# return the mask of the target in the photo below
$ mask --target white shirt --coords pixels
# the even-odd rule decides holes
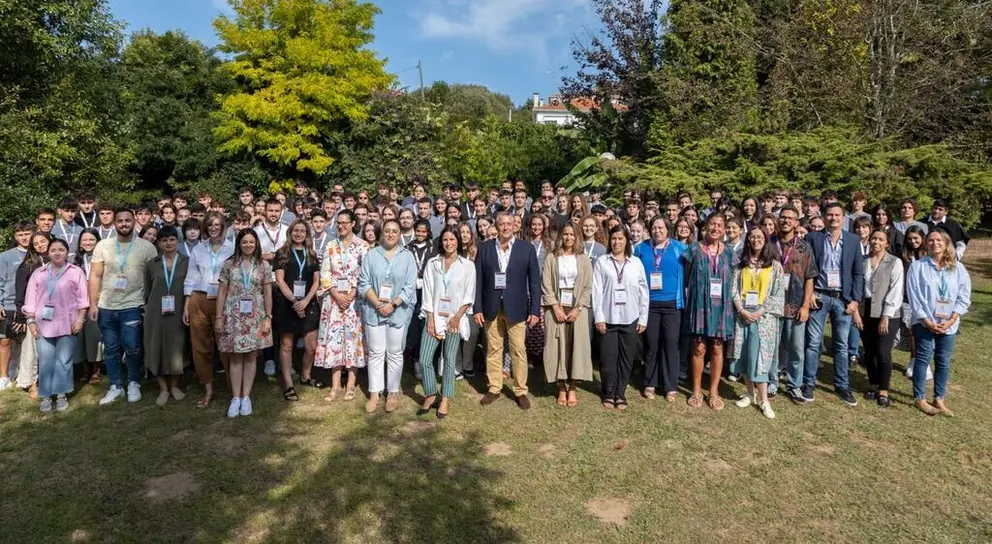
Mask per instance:
[[[445,275],[443,264],[444,256],[438,255],[431,258],[427,263],[423,274],[424,286],[422,292],[422,317],[426,318],[427,311],[434,315],[435,331],[441,331],[447,329],[448,317],[441,317],[437,311],[440,307],[442,298],[450,298],[450,313],[453,317],[459,308],[467,304],[469,308],[463,315],[459,324],[459,332],[462,339],[468,341],[470,334],[469,316],[473,314],[471,305],[475,302],[476,272],[474,263],[468,259],[460,256],[456,258]]]
[[[646,326],[648,321],[649,301],[649,292],[644,268],[639,259],[628,256],[622,266],[611,253],[596,260],[593,266],[593,277],[592,300],[594,323],[603,323],[617,325],[629,325],[636,320],[638,325]],[[615,294],[621,284],[626,292],[626,304],[615,304]],[[622,283],[618,278],[618,270],[623,274]]]
[[[578,271],[577,260],[574,255],[563,255],[558,257],[559,279],[559,288],[570,289],[574,286]]]
[[[507,245],[507,249],[504,253],[502,249],[500,239],[495,241],[498,260],[499,270],[502,273],[506,273],[512,251],[512,246],[516,238],[511,238]]]
[[[254,229],[261,244],[261,253],[264,254],[274,253],[283,246],[286,242],[288,232],[288,228],[285,224],[280,224],[277,230],[270,230],[264,221]]]
[[[184,295],[189,296],[195,291],[209,292],[208,285],[218,283],[218,277],[224,261],[231,257],[234,253],[234,241],[225,240],[217,253],[214,253],[213,247],[209,240],[196,245],[190,253],[187,273],[184,283]]]

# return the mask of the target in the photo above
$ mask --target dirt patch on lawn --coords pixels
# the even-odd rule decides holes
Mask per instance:
[[[721,473],[733,471],[734,467],[729,463],[723,459],[710,457],[705,457],[701,460],[704,468],[707,473]]]
[[[494,442],[486,445],[484,451],[487,456],[510,456],[513,452],[512,447],[508,444],[503,442]]]
[[[85,542],[89,540],[90,536],[89,532],[82,529],[76,529],[70,536],[70,542]]]
[[[420,434],[436,428],[436,424],[428,421],[414,420],[406,423],[400,429],[402,434],[409,436]]]
[[[146,490],[143,496],[148,500],[156,503],[170,500],[183,500],[200,489],[201,485],[194,479],[192,475],[186,472],[179,472],[165,476],[149,479],[146,483]]]
[[[586,502],[584,506],[587,513],[592,516],[598,519],[601,523],[621,527],[626,526],[633,509],[633,505],[628,501],[623,499],[610,497],[597,497]]]
[[[547,443],[539,446],[538,451],[542,457],[546,459],[550,459],[554,458],[556,452],[556,448],[554,444]]]
[[[807,447],[814,453],[823,456],[834,456],[837,452],[837,448],[834,446],[826,444],[808,444]]]
[[[188,439],[193,435],[193,431],[188,429],[179,431],[172,436],[170,440],[177,442],[182,442]]]

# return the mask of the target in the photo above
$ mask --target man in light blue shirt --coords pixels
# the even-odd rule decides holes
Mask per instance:
[[[12,387],[8,374],[10,361],[14,342],[18,342],[23,336],[23,328],[20,332],[14,329],[14,316],[16,312],[15,299],[15,284],[16,272],[26,255],[34,229],[32,223],[28,221],[23,221],[15,225],[14,230],[15,247],[0,254],[0,304],[0,318],[2,322],[0,329],[0,391]]]

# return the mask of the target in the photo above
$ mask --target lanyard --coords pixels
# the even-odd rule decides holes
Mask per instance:
[[[221,249],[216,252],[212,249],[212,244],[208,243],[206,244],[207,250],[210,256],[210,265],[212,273],[211,280],[217,277],[219,271],[220,263],[220,253],[223,247],[223,244],[221,244]]]
[[[70,234],[71,229],[67,230],[65,222],[60,219],[58,222],[61,231],[63,235],[63,238],[68,244],[70,247],[72,245],[75,234]]]
[[[586,242],[584,243],[585,249],[585,253],[587,257],[587,258],[591,258],[594,247],[595,242]]]
[[[710,245],[704,245],[703,248],[706,254],[711,268],[713,272],[713,277],[719,276],[718,275],[719,252],[715,248],[711,254],[710,249]]]
[[[344,272],[346,268],[351,255],[350,254],[351,243],[346,247],[341,244],[340,240],[337,241],[339,250],[339,254],[342,272]]]
[[[939,270],[938,272],[940,279],[940,283],[938,287],[938,297],[945,299],[948,297],[948,289],[947,275],[945,270]]]
[[[187,256],[191,256],[192,255],[192,251],[189,245],[189,242],[184,242],[184,246],[186,250],[186,254]],[[194,243],[194,247],[195,249],[195,245]]]
[[[617,274],[618,284],[623,284],[623,274],[628,260],[625,259],[622,266],[618,267],[617,265],[617,261],[616,257],[611,255],[612,259],[613,265]]]
[[[124,254],[123,259],[119,259],[119,269],[121,274],[124,274],[127,261],[131,251],[135,244],[133,240],[127,244],[129,244],[127,250]],[[119,239],[116,242],[116,254],[119,258],[121,254],[121,245]]]
[[[91,268],[92,254],[88,254],[83,257],[84,264],[84,268],[87,279],[89,279],[90,273]]]
[[[254,260],[252,260],[252,264],[250,272],[246,272],[244,264],[244,260],[242,260],[240,266],[241,271],[242,275],[241,279],[244,289],[246,295],[249,292],[251,284],[253,274],[255,270],[256,266]]]
[[[103,227],[99,227],[100,236],[101,240],[107,238],[111,235],[112,235],[114,231],[114,227],[108,228],[105,233]]]
[[[273,250],[277,246],[281,236],[281,226],[276,228],[276,234],[274,238],[271,234],[269,228],[263,222],[263,231],[273,247]]]
[[[48,277],[46,288],[47,295],[49,302],[52,302],[53,297],[59,280],[65,273],[68,267],[68,263],[64,263],[57,275],[53,276],[53,267],[49,264]]]
[[[657,246],[654,249],[654,269],[660,271],[661,263],[667,252],[670,245],[670,241],[666,239],[666,240],[661,248],[661,253],[659,254]]]
[[[94,210],[93,214],[93,218],[91,221],[87,221],[86,214],[81,212],[80,215],[81,220],[83,223],[84,228],[91,228],[95,225],[97,218],[97,214]]]
[[[166,265],[167,258],[163,255],[162,262],[163,271],[166,285],[166,291],[171,294],[174,276],[176,268],[178,261],[178,255],[174,255],[171,270]]]
[[[427,254],[429,248],[426,242],[423,247],[414,246],[414,252],[416,256],[418,265],[417,267],[418,273],[422,275],[424,264]]]
[[[302,259],[299,257],[298,250],[294,248],[292,251],[295,260],[298,265],[299,278],[298,279],[302,282],[305,265],[306,267],[307,258],[305,250],[299,250],[300,253],[302,253]]]
[[[319,239],[319,243],[317,239],[314,240],[314,249],[318,256],[318,259],[322,255],[326,242],[327,234],[328,233],[324,232]]]
[[[441,275],[442,282],[444,286],[444,292],[446,296],[448,289],[451,279],[448,274],[450,273],[450,267],[446,272],[444,268],[445,257],[443,255],[438,262],[439,271]],[[457,262],[458,259],[456,255],[456,260],[452,262],[451,267],[453,267]]]
[[[779,241],[776,242],[779,250],[779,253],[783,255],[783,266],[788,267],[791,260],[791,256],[795,248],[798,243],[798,239],[793,238],[793,242],[791,246],[788,251],[783,253],[782,248],[782,243]]]
[[[759,275],[761,270],[750,264],[747,269],[749,273],[748,275],[748,285],[742,285],[744,292],[754,291],[758,293],[760,284],[760,279]],[[742,279],[743,281],[743,274]]]
[[[392,259],[388,258],[386,254],[385,250],[382,250],[382,257],[386,260],[387,264],[386,272],[382,283],[389,283],[389,281],[395,260],[398,255],[398,251],[394,254]]]

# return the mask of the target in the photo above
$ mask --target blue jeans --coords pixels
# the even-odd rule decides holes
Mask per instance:
[[[794,318],[783,318],[782,323],[779,355],[780,363],[784,365],[789,379],[789,389],[799,389],[803,384],[804,353],[805,349],[807,322],[801,323]],[[813,380],[815,384],[815,372]]]
[[[73,362],[76,338],[70,334],[51,338],[41,337],[36,340],[38,359],[38,394],[40,398],[46,398],[55,395],[63,395],[73,392]]]
[[[111,310],[100,308],[98,316],[98,322],[104,347],[104,362],[111,385],[123,386],[121,371],[122,357],[127,367],[127,382],[139,382],[141,367],[140,351],[142,332],[142,311],[138,308],[118,310]]]
[[[803,385],[816,386],[820,352],[823,341],[826,321],[829,315],[832,328],[832,334],[834,349],[833,358],[835,369],[834,385],[836,389],[845,390],[849,389],[848,335],[853,322],[851,316],[846,314],[846,310],[844,302],[841,298],[828,296],[817,293],[821,308],[811,311],[806,330],[807,344],[805,352],[805,359]]]
[[[849,356],[860,356],[859,346],[861,339],[861,332],[856,326],[852,326],[849,328],[848,339],[848,346]]]
[[[935,334],[920,323],[912,325],[912,330],[916,345],[916,354],[913,364],[913,384],[914,400],[924,400],[926,391],[926,375],[930,360],[933,358],[935,367],[933,373],[935,399],[944,399],[949,375],[951,357],[957,334],[949,335]]]

